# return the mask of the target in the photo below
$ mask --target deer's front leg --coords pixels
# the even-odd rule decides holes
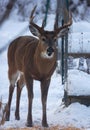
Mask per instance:
[[[41,93],[42,107],[43,111],[42,120],[42,126],[47,127],[48,127],[47,119],[46,108],[47,100],[48,90],[50,83],[50,78],[49,80],[45,80],[41,81]]]
[[[26,125],[29,127],[32,127],[33,126],[32,119],[32,107],[33,93],[33,79],[32,78],[24,77],[26,78],[25,81],[26,79],[26,84],[28,95],[28,110],[27,123]]]

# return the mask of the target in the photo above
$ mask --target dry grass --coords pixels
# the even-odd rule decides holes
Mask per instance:
[[[0,102],[0,125],[3,125],[5,122],[5,116],[7,109],[7,104],[2,103],[1,99]]]
[[[85,129],[81,129],[73,127],[69,127],[65,128],[67,127],[54,126],[53,126],[49,128],[44,128],[37,126],[36,127],[30,128],[15,128],[3,129],[6,130],[83,130]]]

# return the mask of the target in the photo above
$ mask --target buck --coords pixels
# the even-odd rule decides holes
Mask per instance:
[[[48,31],[44,30],[44,25],[42,21],[42,27],[41,27],[34,23],[33,18],[34,20],[34,16],[33,16],[36,9],[36,5],[32,10],[30,18],[30,23],[29,27],[32,34],[39,38],[36,38],[32,36],[23,36],[19,37],[13,41],[12,42],[9,46],[8,51],[8,67],[9,65],[8,73],[8,77],[10,82],[9,91],[8,106],[8,110],[6,116],[6,118],[7,122],[10,118],[10,110],[11,102],[15,86],[15,85],[17,81],[17,95],[16,106],[15,117],[18,121],[20,119],[19,112],[20,97],[23,86],[26,84],[27,91],[28,95],[28,110],[27,121],[26,125],[30,127],[34,126],[33,125],[32,116],[32,111],[33,91],[33,80],[39,80],[41,84],[41,93],[42,109],[43,113],[42,114],[42,126],[47,127],[48,127],[46,109],[47,99],[48,91],[51,79],[51,77],[56,67],[56,59],[57,55],[56,42],[57,38],[63,36],[67,30],[68,26],[70,26],[72,23],[71,17],[69,18],[69,22],[61,27],[60,27],[56,29],[55,27],[54,31]],[[19,76],[20,78],[21,79],[17,80]]]

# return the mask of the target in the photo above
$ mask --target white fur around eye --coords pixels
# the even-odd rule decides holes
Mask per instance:
[[[52,55],[48,56],[49,55],[45,52],[41,52],[41,57],[47,59],[49,59],[53,58],[54,54],[53,52]]]

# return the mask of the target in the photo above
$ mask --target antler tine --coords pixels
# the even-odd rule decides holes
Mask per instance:
[[[31,19],[35,17],[33,15],[36,9],[37,5],[35,5],[32,11],[30,16],[30,20],[33,20]]]
[[[40,27],[36,24],[33,22],[33,20],[35,16],[33,16],[37,6],[36,4],[31,12],[30,19],[30,24],[34,26],[34,27],[40,31],[41,29],[41,27]]]
[[[45,20],[43,20],[42,25],[43,30],[45,26]]]
[[[61,29],[65,28],[71,25],[72,25],[72,16],[70,12],[69,13],[69,19],[68,23],[65,24],[61,27],[59,28]]]
[[[60,30],[61,30],[70,26],[71,24],[72,26],[72,16],[70,12],[69,13],[69,19],[68,23],[66,23],[62,26],[56,29],[57,34]]]
[[[58,27],[58,18],[57,14],[56,14],[54,26],[54,30],[56,30]]]

